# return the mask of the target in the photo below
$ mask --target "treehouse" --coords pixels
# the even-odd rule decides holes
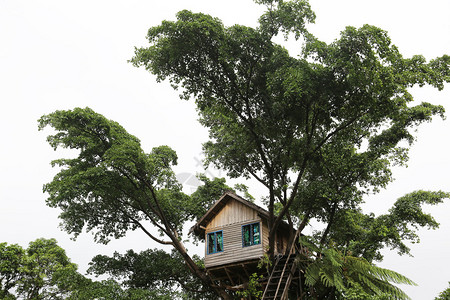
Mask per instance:
[[[268,248],[268,236],[269,232],[268,227],[269,212],[266,210],[238,196],[232,192],[226,192],[198,221],[191,229],[193,233],[205,241],[205,267],[213,280],[226,281],[230,283],[234,286],[247,282],[250,275],[258,271],[257,264],[264,255]],[[275,254],[284,254],[288,239],[288,224],[282,223],[276,235],[276,245]]]

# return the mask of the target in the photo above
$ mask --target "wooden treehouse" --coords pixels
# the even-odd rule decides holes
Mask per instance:
[[[268,227],[269,212],[255,204],[240,197],[232,192],[226,192],[221,198],[217,200],[204,216],[200,218],[190,231],[205,240],[205,268],[212,279],[222,285],[236,290],[244,288],[251,274],[256,273],[266,276],[263,283],[265,287],[264,299],[287,299],[287,291],[283,297],[283,290],[289,290],[292,280],[298,278],[294,264],[294,257],[292,249],[286,249],[289,235],[289,226],[285,223],[279,226],[276,236],[275,255],[277,259],[270,275],[268,275],[266,270],[256,268],[259,262],[266,252],[269,244],[268,237],[269,232]]]

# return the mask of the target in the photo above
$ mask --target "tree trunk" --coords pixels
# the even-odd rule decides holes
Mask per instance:
[[[194,275],[200,279],[205,285],[210,287],[211,289],[215,291],[217,295],[221,297],[224,300],[231,300],[234,298],[228,294],[224,289],[217,286],[212,282],[211,278],[207,275],[205,271],[201,270],[195,263],[189,255],[186,250],[183,244],[175,237],[171,236],[175,249],[180,253],[184,260],[186,264],[192,273]]]

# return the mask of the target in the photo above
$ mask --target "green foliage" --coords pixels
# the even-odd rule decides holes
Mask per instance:
[[[26,253],[19,245],[7,245],[7,243],[0,243],[0,299],[16,299],[10,292],[10,290],[16,287],[19,283],[21,279],[24,266],[24,262]]]
[[[307,0],[255,0],[267,7],[256,28],[237,25],[227,27],[218,19],[205,14],[179,11],[176,21],[164,21],[148,31],[149,46],[136,49],[132,62],[157,76],[157,81],[168,79],[173,87],[181,89],[181,99],[194,98],[202,125],[209,129],[210,140],[204,144],[206,161],[227,172],[229,177],[253,177],[267,189],[266,197],[269,211],[269,254],[275,249],[275,234],[282,220],[288,220],[293,233],[295,225],[301,229],[311,220],[321,222],[325,228],[311,237],[321,250],[316,250],[317,260],[308,264],[308,284],[337,292],[365,293],[370,296],[383,297],[384,292],[396,298],[406,297],[388,282],[409,281],[397,273],[374,267],[370,262],[382,259],[380,249],[386,246],[397,249],[401,255],[410,252],[404,241],[418,242],[417,226],[435,228],[439,224],[422,210],[420,205],[440,203],[449,194],[442,192],[414,192],[399,199],[389,213],[376,217],[371,214],[363,214],[360,208],[364,195],[384,189],[392,179],[391,166],[406,164],[416,128],[436,116],[444,117],[444,107],[428,103],[416,103],[408,90],[413,86],[431,85],[441,90],[450,79],[450,56],[445,55],[428,62],[420,55],[404,59],[385,31],[373,26],[347,27],[335,41],[329,44],[321,41],[308,32],[306,25],[315,18]],[[77,158],[56,160],[52,164],[61,168],[53,180],[43,188],[49,194],[47,205],[61,209],[62,228],[76,236],[84,230],[93,231],[98,242],[106,243],[112,238],[120,238],[130,230],[140,229],[156,242],[172,245],[183,258],[190,272],[224,299],[232,297],[214,284],[206,274],[187,253],[182,243],[182,229],[186,221],[199,218],[227,187],[223,179],[199,178],[205,183],[191,196],[183,194],[171,168],[178,161],[175,152],[166,146],[155,147],[150,153],[143,152],[138,139],[126,132],[124,128],[89,109],[76,109],[67,111],[57,111],[39,119],[39,129],[49,126],[56,130],[56,134],[48,136],[48,141],[53,148],[64,147],[80,150]],[[283,46],[275,43],[272,38],[279,34],[304,40],[304,46],[300,57],[292,57]],[[155,229],[168,241],[152,234]],[[157,274],[143,272],[143,277]],[[334,247],[325,247],[333,240]],[[152,257],[160,254],[146,253]]]
[[[231,165],[257,163],[250,159],[239,161],[240,155],[248,154],[251,159],[255,152],[255,159],[261,160],[260,155],[254,148],[261,144],[269,147],[263,148],[269,153],[279,153],[279,149],[295,143],[300,147],[307,136],[304,126],[309,120],[305,114],[309,112],[316,117],[315,133],[310,138],[317,139],[316,147],[335,129],[339,128],[352,145],[361,138],[373,140],[371,147],[386,154],[400,139],[411,139],[405,127],[429,119],[433,114],[442,113],[444,108],[427,104],[408,109],[405,104],[412,100],[406,88],[415,83],[427,80],[433,83],[431,74],[437,72],[423,62],[417,63],[417,68],[396,69],[398,64],[407,64],[390,41],[385,32],[374,27],[366,26],[360,29],[347,28],[340,40],[326,47],[320,42],[309,43],[305,55],[316,57],[317,63],[309,63],[304,59],[294,59],[282,48],[274,44],[257,30],[240,26],[224,27],[218,20],[206,15],[183,11],[178,14],[178,22],[166,22],[149,30],[148,38],[152,45],[148,48],[137,49],[136,54],[132,61],[135,65],[142,65],[162,79],[168,78],[176,85],[181,84],[185,90],[184,96],[195,96],[203,124],[209,128],[214,144],[206,144],[209,151],[215,145],[228,143],[219,154],[231,162],[219,164],[231,170]],[[392,126],[380,135],[370,131],[391,121]],[[278,146],[269,142],[269,137],[285,143]],[[444,75],[435,79],[438,85],[449,78]],[[420,72],[422,80],[410,75],[413,71]],[[292,157],[298,152],[290,152],[287,158],[292,165]],[[283,133],[296,133],[297,140]],[[291,14],[301,14],[303,10],[291,10]],[[389,133],[391,142],[389,146],[385,140]],[[383,137],[384,144],[380,145],[377,137]],[[240,144],[243,149],[239,151],[234,144]],[[234,156],[225,157],[232,149]],[[197,51],[202,51],[203,55],[199,57]],[[231,137],[239,138],[232,142]],[[245,136],[251,137],[247,142]],[[268,157],[276,158],[275,154]],[[323,131],[318,130],[323,125]]]
[[[127,251],[125,254],[114,253],[113,257],[101,255],[94,257],[91,263],[88,272],[97,276],[102,275],[107,275],[112,279],[120,282],[129,289],[134,289],[150,291],[160,291],[167,295],[172,295],[171,299],[176,298],[180,299],[186,297],[190,299],[217,299],[212,291],[194,276],[185,265],[183,259],[179,253],[175,251],[169,254],[162,250],[154,249],[156,250],[147,250],[137,253],[132,250]],[[194,256],[195,262],[201,266],[202,262],[198,257]]]
[[[203,145],[207,161],[228,172],[231,177],[254,177],[268,188],[269,210],[278,202],[282,204],[282,209],[277,217],[277,223],[288,213],[302,218],[306,215],[328,224],[337,210],[332,207],[352,209],[361,203],[363,195],[384,187],[392,180],[390,168],[392,164],[406,164],[408,145],[414,141],[413,130],[420,124],[429,120],[436,115],[443,116],[443,107],[425,103],[414,105],[412,95],[407,91],[410,86],[429,84],[440,89],[449,79],[449,56],[444,56],[428,63],[419,57],[403,58],[384,30],[366,25],[359,29],[347,27],[339,39],[328,45],[311,36],[303,26],[314,19],[307,1],[257,1],[268,6],[268,10],[259,21],[261,26],[256,29],[238,25],[226,27],[219,20],[208,15],[182,11],[177,16],[177,21],[166,21],[148,31],[149,47],[137,49],[131,62],[136,66],[143,66],[161,80],[168,79],[174,86],[182,88],[182,99],[194,98],[200,115],[200,122],[209,129],[211,139]],[[271,37],[277,33],[301,35],[306,39],[303,53],[300,58],[291,57],[283,47],[272,42]]]
[[[78,156],[74,158],[54,160],[52,164],[61,168],[52,181],[44,186],[44,191],[48,193],[47,205],[61,209],[62,228],[76,237],[84,230],[93,231],[95,240],[106,244],[110,239],[123,237],[128,231],[140,229],[150,238],[161,244],[173,246],[183,258],[184,262],[191,272],[206,285],[211,283],[204,270],[198,266],[188,254],[182,240],[182,232],[185,222],[199,217],[218,194],[227,188],[223,179],[208,180],[205,176],[199,178],[206,183],[191,197],[184,194],[171,167],[177,163],[176,153],[167,146],[154,147],[150,153],[145,153],[140,145],[140,141],[118,124],[89,109],[76,108],[68,111],[57,111],[41,117],[39,121],[39,130],[49,125],[57,132],[46,139],[53,148],[64,147],[79,150]],[[228,295],[221,289],[217,289],[217,293],[224,297]],[[159,231],[161,238],[154,234],[155,230]]]
[[[69,261],[70,259],[66,255],[64,250],[57,245],[56,240],[38,239],[30,244],[26,250],[26,254],[21,274],[21,280],[17,287],[18,295],[28,299],[64,299],[66,295],[66,290],[58,288],[62,285],[64,285],[66,280],[70,280],[69,277],[76,273],[77,266]]]
[[[243,194],[243,197],[247,200],[254,203],[255,199],[249,192],[249,188],[245,184],[241,184],[237,183],[239,184],[235,184],[234,189],[239,192]]]
[[[264,268],[266,271],[269,276],[270,274],[270,270],[272,269],[272,265],[273,265],[272,261],[268,255],[266,254],[268,253],[264,253],[264,254],[258,263],[257,267],[260,269]]]
[[[410,250],[406,242],[418,243],[420,241],[416,231],[420,227],[425,227],[435,229],[439,225],[433,217],[422,210],[422,205],[426,204],[431,205],[435,205],[442,202],[444,199],[449,197],[449,193],[439,192],[416,191],[399,198],[394,204],[387,214],[383,214],[376,217],[372,214],[366,215],[362,213],[359,209],[350,209],[340,210],[335,216],[335,227],[330,231],[329,238],[341,245],[346,245],[346,250],[351,251],[354,255],[363,257],[369,261],[377,260],[381,261],[383,257],[379,251],[385,247],[389,247],[392,249],[397,249],[399,254],[410,254]]]
[[[329,292],[330,288],[335,289],[345,297],[349,294],[350,298],[363,295],[370,297],[391,297],[388,299],[411,299],[394,284],[401,284],[416,285],[413,281],[398,273],[393,271],[375,266],[363,258],[345,254],[341,252],[332,246],[320,249],[303,238],[301,242],[308,250],[317,253],[317,255],[308,257],[307,255],[300,258],[298,263],[306,267],[305,276],[305,281],[306,285],[314,289],[314,294],[325,294]]]
[[[39,128],[42,129],[47,126],[52,126],[58,133],[48,136],[48,141],[53,148],[62,147],[80,150],[77,158],[56,160],[51,163],[62,168],[51,183],[45,185],[43,190],[49,194],[47,204],[52,207],[59,207],[62,211],[60,216],[63,221],[63,228],[76,236],[85,228],[90,231],[94,231],[96,240],[105,243],[112,237],[117,238],[124,236],[128,230],[142,228],[142,221],[148,221],[159,228],[162,219],[161,210],[164,214],[164,223],[180,232],[185,221],[190,217],[184,210],[180,210],[187,198],[182,192],[170,167],[178,161],[174,151],[166,146],[155,147],[150,153],[144,153],[137,138],[129,134],[117,123],[109,120],[87,108],[83,109],[77,108],[69,111],[58,111],[42,117],[39,121]]]
[[[141,300],[139,299],[148,300],[169,300],[174,299],[174,295],[167,291],[137,289],[123,289],[119,283],[113,280],[105,280],[100,282],[88,281],[79,289],[75,290],[67,299],[72,300],[89,300],[93,299],[106,300]]]
[[[294,33],[296,39],[304,35],[310,35],[305,27],[306,23],[314,23],[315,15],[310,6],[308,1],[300,0],[287,1],[279,0],[255,0],[255,3],[267,5],[268,11],[259,18],[260,25],[260,31],[271,36],[277,35],[280,32],[284,34],[287,40],[289,33]]]
[[[70,295],[74,280],[80,275],[76,272],[77,266],[70,262],[63,249],[59,247],[54,239],[37,239],[29,244],[29,248],[25,249],[17,245],[8,245],[5,243],[0,243],[0,279],[1,277],[0,294],[3,299],[16,299],[16,297],[23,299],[65,299]]]
[[[378,295],[370,295],[365,292],[362,288],[356,285],[346,290],[345,294],[346,295],[341,298],[345,299],[354,300],[366,299],[364,300],[391,300],[396,299],[395,297],[387,293],[382,293]]]
[[[239,296],[246,299],[261,299],[262,295],[263,295],[262,286],[260,282],[258,281],[263,279],[263,275],[258,275],[257,273],[253,273],[250,277],[248,283],[247,288],[242,291],[238,291],[237,294]]]
[[[333,240],[340,251],[352,251],[357,259],[382,260],[380,250],[386,246],[397,249],[401,255],[410,252],[404,241],[418,241],[417,226],[436,228],[437,224],[433,218],[422,211],[421,205],[425,203],[438,203],[449,194],[441,192],[416,192],[400,198],[388,214],[376,217],[371,214],[363,214],[359,206],[367,194],[377,192],[393,180],[391,166],[405,165],[408,159],[408,151],[414,140],[414,130],[422,123],[431,121],[434,116],[444,117],[444,107],[428,103],[416,103],[409,91],[409,87],[428,85],[441,89],[450,81],[450,57],[446,55],[427,62],[422,56],[403,57],[384,30],[366,24],[360,28],[348,27],[342,31],[340,37],[330,44],[322,42],[307,31],[306,24],[315,20],[307,1],[257,0],[268,8],[260,19],[258,29],[237,25],[227,27],[219,20],[208,15],[183,11],[177,14],[177,21],[166,21],[148,31],[149,47],[137,48],[131,62],[136,66],[142,66],[162,80],[168,79],[175,88],[182,88],[182,99],[195,99],[201,124],[209,129],[210,140],[203,144],[207,161],[226,171],[229,177],[253,177],[267,188],[266,198],[271,217],[269,225],[269,252],[274,251],[275,233],[282,219],[291,221],[292,226],[303,226],[312,220],[324,223],[324,229],[312,237],[322,246]],[[274,43],[272,37],[282,33],[287,39],[292,33],[296,39],[304,38],[303,53],[297,58],[293,57],[280,45]],[[344,285],[337,278],[344,276],[332,255],[328,254],[329,261],[324,265],[336,268],[336,274],[325,270],[316,280],[340,290]],[[374,279],[387,280],[387,275],[378,274]],[[380,295],[384,289],[376,285],[372,289],[378,288],[376,294]],[[396,289],[390,289],[394,295],[400,295]],[[369,286],[372,279],[366,278]]]
[[[224,178],[215,178],[211,180],[207,176],[203,174],[199,174],[198,177],[203,184],[198,187],[196,191],[191,194],[189,202],[186,202],[185,210],[189,211],[190,220],[195,220],[200,219],[204,215],[214,202],[218,199],[227,191],[233,190],[232,188],[226,185]]]
[[[450,298],[450,281],[449,283],[449,287],[440,293],[439,296],[436,297],[435,300],[449,300]]]
[[[138,285],[126,284],[122,286],[117,280],[94,281],[77,272],[77,266],[70,262],[63,249],[59,247],[54,239],[37,239],[29,244],[29,248],[25,249],[17,245],[9,245],[0,242],[0,299],[12,299],[55,300],[59,299],[90,300],[94,299],[105,300],[138,300],[142,299],[155,300],[170,300],[179,295],[179,291],[173,291],[165,286],[158,288],[148,285]],[[151,265],[146,265],[149,270]],[[177,259],[179,264],[181,259]]]

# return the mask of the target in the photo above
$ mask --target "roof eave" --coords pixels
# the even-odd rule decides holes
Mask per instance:
[[[256,211],[261,218],[268,219],[269,217],[269,212],[266,210],[253,203],[248,201],[237,195],[233,191],[228,191],[223,194],[205,214],[199,219],[197,223],[192,226],[189,231],[189,234],[193,233],[200,237],[204,237],[206,226],[209,221],[232,199],[237,201],[250,208]]]

